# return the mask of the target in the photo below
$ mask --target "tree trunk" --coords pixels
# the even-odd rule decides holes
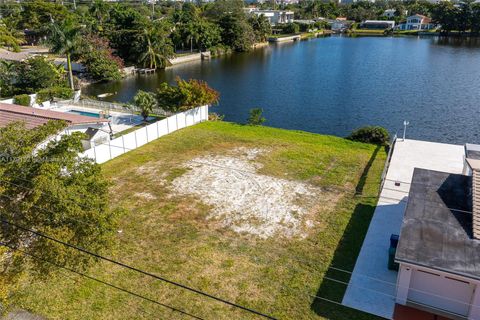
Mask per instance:
[[[68,79],[69,85],[72,90],[74,90],[74,85],[72,69],[71,59],[70,54],[67,54],[67,63]]]

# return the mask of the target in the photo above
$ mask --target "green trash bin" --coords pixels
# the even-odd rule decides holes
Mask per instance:
[[[395,262],[395,258],[396,248],[392,247],[390,247],[389,250],[388,265],[388,269],[391,270],[398,271],[399,269],[399,264]]]

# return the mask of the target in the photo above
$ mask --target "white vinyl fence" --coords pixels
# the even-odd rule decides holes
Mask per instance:
[[[208,106],[201,106],[169,117],[151,124],[127,134],[123,135],[104,144],[98,145],[82,153],[80,156],[92,158],[97,163],[101,164],[146,144],[163,136],[183,128],[208,120]]]

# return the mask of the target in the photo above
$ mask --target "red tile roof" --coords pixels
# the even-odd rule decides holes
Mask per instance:
[[[12,122],[19,121],[24,121],[28,130],[44,124],[51,120],[65,120],[69,125],[86,124],[92,124],[109,122],[109,119],[102,119],[74,114],[64,112],[60,112],[16,105],[12,104],[6,104],[0,103],[0,128],[3,127]]]

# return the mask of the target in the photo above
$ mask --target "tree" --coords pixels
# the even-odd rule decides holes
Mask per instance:
[[[140,90],[139,90],[133,99],[133,103],[136,107],[140,109],[141,114],[143,117],[144,121],[146,121],[150,113],[152,113],[157,103],[154,94]]]
[[[72,55],[79,54],[81,49],[81,27],[72,20],[66,20],[62,23],[58,24],[52,21],[50,24],[50,31],[47,42],[52,52],[58,54],[66,55],[67,63],[68,80],[70,88],[74,91],[74,84],[71,61]]]
[[[17,64],[13,62],[2,60],[0,60],[0,97],[4,96],[4,97],[12,95],[14,91],[14,84]]]
[[[20,46],[24,41],[24,37],[18,32],[14,29],[8,27],[6,23],[4,21],[0,20],[0,47],[5,47],[12,50],[12,51],[19,52],[20,50]]]
[[[262,42],[266,41],[267,37],[272,33],[272,29],[270,24],[267,18],[266,18],[263,14],[259,16],[257,15],[253,15],[253,16],[249,18],[249,22],[251,25],[253,29],[255,36],[255,41],[258,42]]]
[[[241,52],[250,50],[254,42],[254,33],[253,29],[247,20],[243,13],[241,14],[227,14],[223,16],[219,22],[219,24],[222,30],[222,39],[223,43],[237,51]]]
[[[34,56],[23,62],[22,62],[15,67],[16,78],[11,80],[15,82],[14,86],[17,93],[35,93],[37,90],[57,86],[65,86],[65,79],[63,73],[60,72],[55,64],[43,56]]]
[[[34,32],[39,36],[43,36],[47,35],[49,30],[44,26],[48,26],[52,20],[57,23],[62,24],[64,20],[68,20],[73,18],[73,14],[68,10],[66,6],[53,2],[38,0],[28,1],[22,2],[22,8],[19,12],[18,20],[16,25],[16,29],[21,30],[28,30]]]
[[[198,40],[199,50],[206,50],[217,45],[221,42],[221,31],[219,27],[215,24],[202,19],[197,25]]]
[[[447,32],[458,29],[457,18],[459,9],[450,2],[446,1],[443,1],[437,5],[433,7],[432,12],[432,18],[433,22],[441,25],[442,30]]]
[[[108,198],[108,184],[102,175],[100,166],[89,159],[80,157],[79,152],[83,151],[81,140],[84,134],[78,133],[63,136],[60,140],[51,140],[46,147],[39,148],[39,145],[65,127],[64,122],[50,122],[35,129],[28,129],[21,123],[12,123],[0,129],[0,217],[5,221],[13,222],[25,228],[21,229],[3,222],[0,231],[0,241],[10,248],[22,250],[28,255],[17,254],[12,249],[2,255],[2,272],[0,276],[0,283],[14,286],[14,276],[27,270],[40,277],[47,277],[56,268],[43,260],[78,270],[84,269],[94,260],[89,256],[68,248],[45,238],[35,235],[25,229],[34,230],[47,234],[52,237],[97,252],[101,252],[109,248],[116,230],[117,220],[121,210],[110,210]],[[34,260],[28,256],[32,255],[39,258]],[[6,288],[2,287],[4,298]]]
[[[85,65],[88,73],[94,80],[104,81],[119,80],[122,76],[120,69],[124,67],[123,60],[120,58],[114,55],[113,50],[110,46],[108,40],[95,35],[88,35],[84,40],[85,45],[84,47],[84,51],[81,56],[81,59]]]
[[[263,109],[259,108],[254,108],[249,110],[249,118],[247,119],[247,123],[250,125],[262,125],[266,120],[263,116]]]
[[[177,86],[173,86],[166,83],[162,83],[156,94],[157,101],[157,105],[164,110],[172,112],[181,112],[200,106],[218,103],[219,99],[219,93],[208,86],[207,82],[192,79],[187,81],[177,78],[176,80]]]
[[[151,26],[145,27],[140,35],[139,35],[135,45],[138,53],[138,62],[142,64],[143,66],[155,69],[166,66],[167,62],[167,59],[173,56],[173,47],[170,38],[168,37],[169,33],[168,25],[162,21],[158,21]]]

